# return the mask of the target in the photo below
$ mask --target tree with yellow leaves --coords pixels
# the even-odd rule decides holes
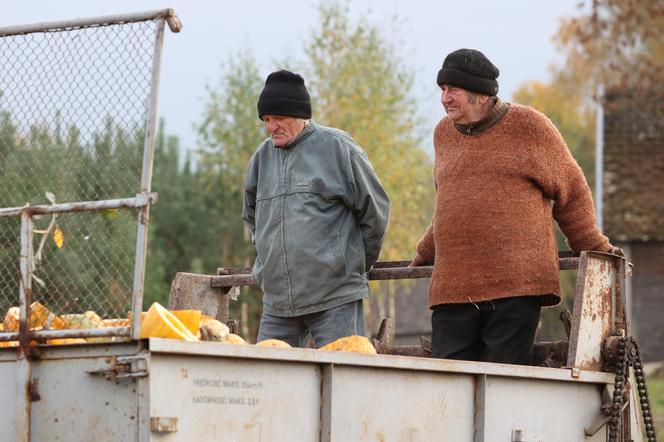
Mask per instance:
[[[603,85],[607,91],[616,90],[622,93],[627,92],[638,98],[645,98],[661,91],[661,86],[664,81],[664,4],[662,0],[645,1],[623,0],[593,0],[589,11],[563,21],[556,38],[566,57],[566,70],[582,81],[577,84],[584,89],[594,91],[598,85]]]
[[[319,5],[320,24],[314,32],[306,51],[309,61],[309,72],[306,77],[311,90],[315,118],[319,123],[346,130],[366,151],[392,202],[392,213],[387,235],[381,254],[381,260],[411,259],[420,235],[425,231],[432,214],[434,199],[432,179],[432,161],[421,147],[422,141],[421,134],[427,132],[420,128],[414,99],[411,94],[413,77],[393,46],[381,34],[381,30],[366,17],[361,17],[357,25],[352,24],[347,10],[338,3],[326,4]]]

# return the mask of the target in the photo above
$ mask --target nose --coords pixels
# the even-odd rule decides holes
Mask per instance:
[[[442,90],[441,93],[441,103],[444,104],[449,103],[451,102],[451,98],[449,93],[448,95],[446,90]]]
[[[266,123],[266,127],[268,131],[268,132],[272,133],[276,131],[278,127],[278,126],[275,121],[270,121]]]

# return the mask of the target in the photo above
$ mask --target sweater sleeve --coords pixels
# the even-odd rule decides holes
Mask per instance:
[[[571,249],[578,253],[585,250],[609,251],[610,245],[607,237],[603,235],[597,226],[594,206],[591,192],[582,170],[573,157],[560,133],[550,120],[541,113],[535,112],[535,120],[539,120],[533,135],[537,137],[538,147],[535,151],[539,165],[535,168],[538,172],[537,180],[547,197],[553,201],[553,216],[566,238]]]
[[[433,263],[435,260],[435,247],[433,235],[433,221],[429,226],[417,245],[417,253],[428,263]]]
[[[417,253],[428,263],[434,264],[435,258],[435,244],[433,232],[433,228],[435,217],[435,211],[430,224],[424,234],[419,241],[416,249]],[[433,140],[436,161],[435,159],[433,174],[434,185],[437,193],[437,186],[435,172],[441,152],[442,147],[441,138],[442,140],[443,127],[445,119],[441,119],[434,129]]]

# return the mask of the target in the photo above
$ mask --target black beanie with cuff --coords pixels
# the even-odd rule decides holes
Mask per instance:
[[[264,115],[288,116],[305,119],[310,119],[312,114],[311,107],[310,96],[302,76],[298,74],[285,70],[270,73],[265,81],[265,85],[259,97],[257,105],[259,118],[262,120]]]
[[[450,53],[445,59],[437,77],[437,83],[440,87],[444,84],[483,94],[490,96],[496,96],[498,92],[498,83],[496,79],[499,75],[499,70],[482,52],[472,49],[460,49]]]

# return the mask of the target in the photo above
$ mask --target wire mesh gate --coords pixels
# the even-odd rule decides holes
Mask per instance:
[[[0,210],[0,314],[19,307],[19,330],[0,330],[0,344],[18,340],[17,441],[30,440],[30,341],[36,339],[112,336],[138,336],[143,297],[143,285],[150,204],[156,201],[151,185],[159,72],[165,22],[173,32],[179,32],[181,25],[173,10],[158,11],[13,27],[0,29]],[[30,330],[30,305],[34,300],[39,302],[57,315],[92,310],[106,318],[127,317],[130,310],[134,313],[131,327],[82,330]]]
[[[137,273],[142,273],[144,253],[138,256],[138,233],[135,220],[144,220],[149,199],[153,148],[158,74],[165,19],[177,32],[179,24],[172,10],[121,16],[0,29],[0,157],[0,257],[0,313],[18,304],[19,285],[20,215],[24,210],[32,215],[34,243],[31,273],[32,298],[43,303],[56,313],[93,310],[103,316],[125,316],[132,306],[132,295],[136,290]],[[92,202],[71,206],[76,201]]]

